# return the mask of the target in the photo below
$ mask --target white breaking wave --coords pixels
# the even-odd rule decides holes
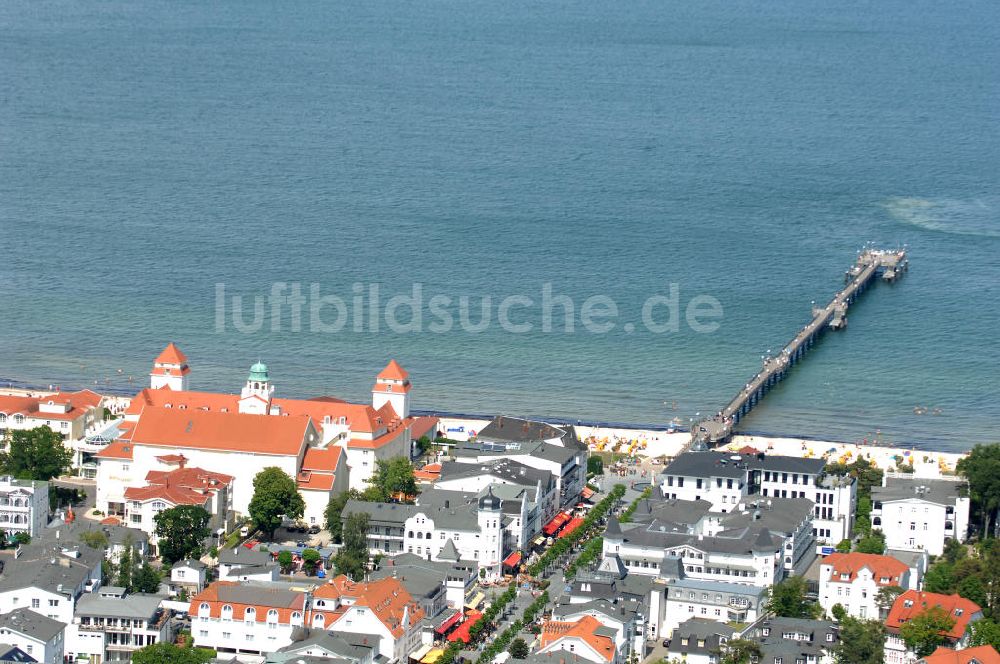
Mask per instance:
[[[1000,237],[1000,217],[996,200],[979,198],[969,201],[950,199],[931,200],[911,197],[894,197],[881,204],[895,220],[928,230],[963,235],[971,235],[987,237]]]

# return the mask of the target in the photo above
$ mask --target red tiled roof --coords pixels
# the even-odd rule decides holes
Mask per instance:
[[[398,417],[390,403],[377,410],[368,404],[354,404],[326,397],[315,399],[272,399],[271,404],[278,407],[283,415],[271,417],[282,417],[309,416],[317,428],[322,427],[324,419],[328,417],[335,423],[344,418],[346,426],[354,433],[381,433],[398,427],[399,423],[392,424]],[[232,394],[145,388],[134,397],[124,414],[134,416],[141,415],[146,408],[170,406],[175,409],[198,410],[204,411],[238,413],[240,397]]]
[[[302,470],[316,471],[332,473],[336,471],[343,451],[340,447],[332,445],[324,449],[312,447],[307,448],[302,464]]]
[[[971,618],[982,610],[980,606],[956,594],[948,595],[908,590],[898,596],[890,609],[886,622],[886,627],[891,630],[897,630],[905,622],[933,607],[940,607],[956,622],[946,636],[955,640],[959,639],[965,634]]]
[[[822,561],[822,565],[832,565],[829,581],[839,583],[851,583],[857,578],[857,574],[861,569],[866,568],[870,570],[877,585],[882,586],[902,586],[901,578],[909,569],[904,563],[890,556],[853,552],[851,553],[834,553],[829,555]]]
[[[232,483],[234,477],[197,468],[180,468],[170,471],[150,471],[145,478],[149,485],[144,487],[128,487],[125,492],[125,499],[143,502],[158,499],[176,505],[204,505],[210,499],[210,493]]]
[[[306,441],[306,434],[309,428],[309,417],[283,416],[265,416],[235,413],[226,413],[174,408],[147,408],[143,410],[132,437],[134,445],[164,446],[176,449],[198,449],[243,452],[258,454],[299,456]]]
[[[353,438],[349,440],[346,444],[348,448],[359,449],[376,449],[393,442],[403,434],[403,430],[394,430],[372,440]]]
[[[957,651],[941,646],[931,654],[919,661],[925,664],[1000,664],[1000,655],[990,644]]]
[[[175,469],[170,471],[162,471],[152,470],[147,473],[146,481],[152,484],[183,486],[201,490],[213,490],[232,483],[234,479],[233,476],[193,467]]]
[[[297,485],[299,489],[307,490],[326,491],[330,491],[333,487],[336,475],[309,471],[299,472],[297,479]]]
[[[230,589],[242,585],[236,582],[224,581],[216,581],[192,597],[189,608],[189,615],[198,617],[201,603],[209,603],[211,618],[220,619],[223,606],[228,605],[233,609],[232,617],[234,621],[244,621],[247,607],[254,607],[256,623],[266,623],[268,610],[274,609],[278,611],[278,622],[282,624],[290,624],[293,611],[304,615],[305,593],[297,592],[288,603],[288,591],[271,589],[263,587],[254,589],[254,597],[257,601],[250,605],[230,600]],[[243,592],[233,596],[243,596]]]
[[[101,520],[100,523],[102,525],[107,525],[116,526],[122,523],[120,518],[115,516],[110,516]]]
[[[352,606],[363,606],[369,608],[374,614],[397,639],[411,627],[415,626],[424,616],[424,612],[398,579],[390,577],[368,582],[354,582],[344,575],[339,575],[323,585],[316,588],[312,596],[317,599],[335,599],[348,598],[353,600]],[[326,629],[330,629],[346,612],[350,607],[342,605],[337,609],[328,613],[332,618],[326,625]],[[403,624],[404,613],[408,618],[409,625]],[[315,612],[323,612],[318,607]]]
[[[602,627],[602,623],[592,616],[587,615],[574,622],[549,621],[543,627],[541,635],[541,645],[543,649],[562,639],[573,637],[579,638],[586,643],[608,662],[613,661],[615,654],[615,647],[613,638],[596,634],[597,630]]]
[[[127,441],[117,440],[107,445],[105,448],[93,455],[97,458],[104,459],[122,459],[129,460],[133,459],[133,448],[131,443]]]
[[[408,417],[406,421],[410,428],[412,438],[418,439],[425,435],[429,435],[432,440],[435,436],[437,426],[440,418],[428,416]]]
[[[90,390],[83,390],[76,392],[60,392],[44,396],[8,395],[0,395],[0,413],[10,416],[19,414],[29,418],[72,421],[84,416],[90,408],[98,407],[102,400],[102,396]],[[67,412],[59,412],[53,413],[41,411],[41,404],[51,402],[58,405],[65,404],[69,405]]]
[[[409,376],[408,372],[397,363],[395,359],[392,359],[382,371],[378,374],[377,378],[388,380],[394,380],[405,381]]]
[[[152,500],[161,500],[172,505],[193,505],[204,506],[209,500],[209,496],[193,490],[183,487],[156,485],[151,485],[143,487],[130,487],[125,490],[124,497],[130,501],[146,502]]]
[[[187,358],[173,342],[170,342],[154,361],[155,363],[184,365],[187,361]]]

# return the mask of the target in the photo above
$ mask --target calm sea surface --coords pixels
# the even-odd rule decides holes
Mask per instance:
[[[810,302],[828,300],[863,242],[911,248],[911,271],[898,285],[874,287],[851,312],[849,330],[827,337],[743,425],[744,429],[854,440],[869,437],[952,450],[998,439],[1000,262],[1000,8],[998,2],[646,1],[190,2],[7,0],[0,4],[0,373],[3,381],[122,388],[145,383],[152,357],[171,339],[189,354],[196,388],[238,390],[252,361],[267,361],[280,394],[366,399],[375,372],[392,356],[411,370],[416,408],[662,424],[719,408],[809,316]],[[228,314],[217,332],[216,284],[247,300],[270,293],[274,282],[312,284],[351,303],[353,284],[379,284],[383,302],[421,283],[425,304],[424,333],[309,330],[291,331],[287,309],[279,329],[239,333]],[[642,302],[677,285],[682,309],[697,294],[717,298],[725,314],[715,333],[652,333],[639,322]],[[470,296],[475,320],[482,297],[492,297],[493,323],[482,332],[431,333],[427,298]],[[542,285],[575,301],[576,330],[540,331]],[[593,294],[612,298],[620,311],[614,329],[601,335],[581,329],[580,306]],[[510,295],[530,296],[536,306],[511,310],[511,319],[535,324],[530,333],[510,333],[495,322],[499,300]]]

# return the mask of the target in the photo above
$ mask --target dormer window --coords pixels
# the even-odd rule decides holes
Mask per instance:
[[[954,614],[957,618],[963,615],[964,610],[960,608],[956,608],[958,609],[955,609]]]
[[[904,601],[904,608],[911,608],[913,605],[913,601],[908,599]]]

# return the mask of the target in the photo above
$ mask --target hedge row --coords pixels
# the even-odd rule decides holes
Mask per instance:
[[[641,495],[628,506],[619,519],[620,523],[627,523],[631,521],[631,518],[638,506],[639,502],[650,497],[652,493],[652,488],[648,488],[643,491]]]
[[[589,534],[593,528],[618,502],[625,493],[625,485],[617,484],[608,495],[592,508],[582,524],[572,533],[563,538],[559,539],[534,563],[527,568],[528,574],[532,576],[537,576],[556,560],[570,550],[573,545],[584,536]]]
[[[583,550],[577,558],[567,566],[564,575],[567,581],[573,578],[578,568],[586,566],[600,559],[603,552],[603,537],[596,537],[587,543]]]
[[[517,620],[509,627],[484,648],[483,652],[477,660],[477,664],[489,664],[499,654],[503,652],[524,626],[534,621],[538,613],[542,611],[549,600],[548,592],[543,592],[533,603],[526,608],[521,619]]]
[[[565,576],[567,580],[571,579],[579,568],[589,565],[601,558],[603,551],[603,537],[596,537],[587,543],[579,556],[566,567]],[[650,496],[652,492],[648,487],[640,497],[633,501],[623,513],[620,519],[621,523],[626,523],[630,521],[632,515],[637,508],[640,501]]]
[[[485,610],[481,618],[470,629],[469,633],[471,642],[475,642],[487,625],[492,624],[500,613],[502,609],[516,597],[516,588],[512,586],[493,601],[489,607]]]

